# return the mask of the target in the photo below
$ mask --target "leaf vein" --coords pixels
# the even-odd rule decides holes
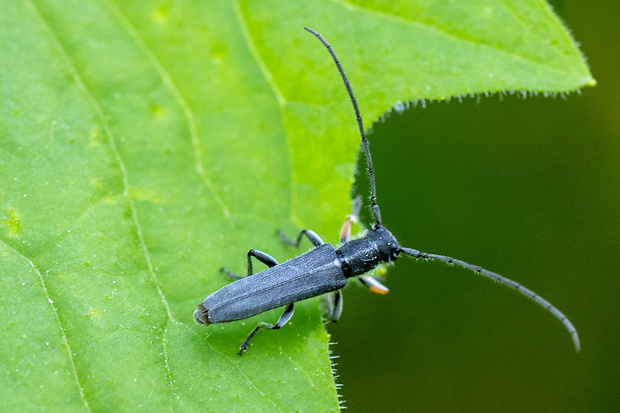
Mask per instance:
[[[274,79],[266,64],[263,60],[253,40],[249,29],[245,20],[238,0],[233,3],[234,12],[238,22],[241,33],[247,44],[249,50],[258,67],[271,89],[278,103],[282,125],[282,129],[285,136],[285,140],[288,156],[290,176],[289,175],[290,195],[290,203],[291,207],[289,214],[291,221],[299,223],[293,213],[293,207],[295,204],[295,195],[294,184],[295,180],[293,174],[294,168],[292,156],[293,151],[291,144],[291,137],[286,127],[285,114],[287,102]]]
[[[83,387],[80,381],[76,366],[73,357],[73,353],[67,337],[65,333],[65,328],[61,320],[57,310],[47,288],[43,275],[32,261],[24,255],[3,241],[1,239],[0,241],[7,249],[25,260],[32,269],[37,275],[39,279],[43,292],[59,328],[63,343],[67,350],[68,356],[72,371],[74,377],[80,394],[80,397],[87,411],[91,413],[91,410],[85,395]]]
[[[269,396],[269,395],[262,391],[242,370],[237,363],[233,363],[230,359],[230,355],[227,354],[215,348],[209,341],[207,335],[203,340],[214,352],[220,354],[223,360],[236,369],[239,373],[248,383],[251,387],[270,403],[279,411],[283,411]],[[190,328],[182,323],[180,323],[188,329],[192,334],[197,335],[195,331]],[[239,357],[238,355],[233,357]]]
[[[570,67],[569,64],[560,68],[552,66],[548,63],[548,60],[542,61],[537,61],[528,56],[521,55],[510,51],[501,49],[491,44],[481,42],[477,43],[470,39],[459,36],[453,33],[448,32],[437,26],[416,20],[412,20],[397,16],[393,14],[386,13],[370,8],[366,8],[356,4],[351,3],[345,0],[330,0],[334,3],[339,4],[349,9],[356,9],[370,14],[374,14],[382,18],[390,20],[410,26],[417,25],[426,30],[440,33],[446,37],[458,40],[472,45],[475,47],[479,47],[491,50],[499,54],[505,55],[517,60],[526,61],[533,65],[540,66],[552,71],[566,75],[575,75],[562,69],[565,67]]]
[[[156,287],[157,291],[166,310],[168,320],[176,323],[166,298],[162,290],[161,285],[155,273],[150,254],[145,241],[135,205],[129,193],[128,173],[117,146],[113,134],[109,125],[106,120],[102,109],[93,95],[88,88],[84,80],[53,29],[30,0],[25,0],[30,7],[36,14],[45,28],[50,34],[50,38],[55,45],[57,50],[65,61],[67,67],[72,74],[78,88],[82,90],[86,99],[89,103],[103,129],[107,137],[111,149],[121,173],[123,186],[123,194],[130,208],[132,217],[138,237],[140,246],[144,255],[150,275]],[[165,365],[171,389],[173,389],[172,376],[169,367],[168,352],[164,351]],[[165,344],[162,338],[162,345],[165,349]],[[88,409],[88,406],[85,399],[83,399]],[[68,340],[66,345],[69,347]],[[80,392],[83,393],[80,386]]]
[[[195,169],[204,184],[212,194],[225,218],[229,216],[230,212],[224,201],[215,187],[205,170],[194,113],[187,100],[153,50],[140,35],[138,31],[131,23],[129,19],[123,11],[111,0],[107,0],[108,7],[112,11],[123,28],[142,52],[147,58],[161,79],[163,83],[170,92],[179,106],[182,112],[186,122],[194,154],[195,162]]]

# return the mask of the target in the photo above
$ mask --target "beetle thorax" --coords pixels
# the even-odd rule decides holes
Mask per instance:
[[[341,266],[347,278],[361,275],[377,267],[379,264],[393,261],[397,259],[400,252],[400,247],[397,241],[390,231],[381,225],[376,225],[366,233],[363,237],[349,241],[343,244],[336,252],[339,258]]]

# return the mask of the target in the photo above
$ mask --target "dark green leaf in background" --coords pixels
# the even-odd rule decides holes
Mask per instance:
[[[332,43],[350,77],[368,125],[397,102],[506,91],[567,92],[594,83],[573,41],[547,6],[537,0],[510,5],[500,1],[454,2],[313,2],[309,4],[281,1],[62,1],[26,0],[6,2],[0,11],[0,310],[3,322],[0,350],[0,404],[2,410],[115,411],[154,410],[209,411],[335,411],[339,406],[329,359],[328,336],[322,325],[319,298],[297,305],[293,320],[279,332],[259,332],[245,357],[235,356],[239,345],[258,320],[276,321],[278,310],[230,325],[195,326],[191,314],[202,298],[229,282],[218,270],[222,265],[242,273],[248,248],[260,248],[283,260],[297,253],[277,242],[276,228],[292,234],[302,228],[313,228],[332,243],[348,210],[358,137],[350,104],[332,61],[318,41],[300,28],[307,25],[319,31]]]

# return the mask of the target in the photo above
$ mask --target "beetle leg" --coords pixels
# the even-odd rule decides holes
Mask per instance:
[[[351,223],[355,222],[356,224],[359,220],[359,212],[361,208],[362,201],[360,194],[354,199],[352,201],[352,214],[348,215],[341,229],[340,234],[340,242],[345,243],[349,241],[351,233]]]
[[[279,264],[273,257],[266,253],[259,250],[252,249],[247,253],[247,257],[248,271],[247,276],[253,275],[252,257],[256,258],[261,262],[270,267],[272,267]],[[221,268],[221,271],[227,274],[229,278],[237,280],[245,277],[234,274],[224,268]]]
[[[267,329],[274,330],[279,329],[283,326],[289,321],[293,314],[294,310],[294,303],[290,303],[287,307],[284,312],[277,321],[275,325],[265,322],[261,322],[253,329],[244,342],[240,347],[238,354],[240,357],[248,348],[251,340],[258,330],[263,329]]]
[[[359,279],[363,285],[364,285],[370,289],[370,291],[381,294],[387,294],[389,290],[387,290],[389,289],[372,276],[364,276],[359,278]]]
[[[333,293],[331,293],[326,296],[328,307],[328,311],[333,323],[338,322],[338,321],[342,312],[343,306],[342,290],[338,290]]]
[[[346,219],[341,229],[340,234],[340,242],[343,244],[349,241],[351,233],[351,224],[353,220],[353,218],[350,214]]]
[[[313,231],[308,229],[301,231],[296,238],[295,242],[291,241],[281,230],[278,231],[280,238],[285,244],[298,248],[300,244],[303,235],[305,235],[315,247],[317,247],[324,244],[324,243],[320,236]]]

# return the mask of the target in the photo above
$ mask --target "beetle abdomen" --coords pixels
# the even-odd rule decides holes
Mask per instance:
[[[244,319],[271,309],[340,289],[346,285],[346,279],[339,265],[335,249],[331,244],[324,244],[300,256],[250,276],[233,282],[208,296],[201,305],[210,323],[218,323]]]

